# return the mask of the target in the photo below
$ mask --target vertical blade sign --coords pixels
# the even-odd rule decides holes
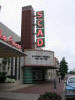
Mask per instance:
[[[37,12],[36,13],[36,43],[37,47],[44,47],[45,45],[45,40],[44,27],[44,11],[39,11]]]

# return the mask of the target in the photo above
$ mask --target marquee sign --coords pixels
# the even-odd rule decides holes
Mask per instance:
[[[12,36],[7,37],[4,35],[2,35],[2,30],[0,28],[0,39],[6,42],[19,49],[21,49],[21,45],[18,44],[14,41],[13,40]]]
[[[45,40],[44,27],[44,12],[43,11],[40,11],[36,12],[36,43],[37,47],[44,47],[45,45]]]

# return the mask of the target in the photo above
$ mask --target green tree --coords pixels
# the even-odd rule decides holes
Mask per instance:
[[[68,71],[68,65],[65,59],[65,58],[64,56],[60,62],[60,70],[59,68],[60,71],[61,79],[65,79],[64,78]]]

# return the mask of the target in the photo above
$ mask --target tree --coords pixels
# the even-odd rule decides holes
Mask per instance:
[[[60,71],[61,79],[65,79],[64,78],[68,71],[68,65],[65,59],[65,58],[64,56],[60,62],[60,70],[59,68]]]

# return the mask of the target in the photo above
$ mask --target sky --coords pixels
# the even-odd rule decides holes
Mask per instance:
[[[62,58],[62,57],[66,57],[65,58],[68,64],[69,68],[69,70],[71,70],[75,68],[75,60],[74,62],[75,54],[75,45],[74,47],[75,39],[75,0],[0,0],[0,4],[2,8],[1,7],[0,16],[0,22],[1,22],[7,26],[17,34],[20,36],[21,36],[21,19],[22,7],[25,6],[32,5],[32,6],[35,11],[39,11],[43,10],[45,15],[44,19],[45,21],[45,43],[46,41],[45,45],[46,45],[44,49],[46,50],[50,50],[55,52],[55,56],[59,59],[60,62]]]

